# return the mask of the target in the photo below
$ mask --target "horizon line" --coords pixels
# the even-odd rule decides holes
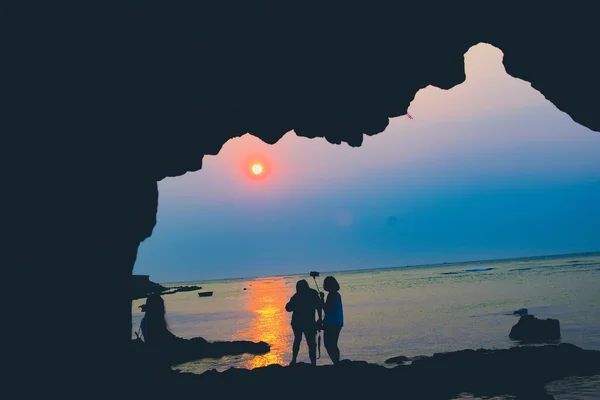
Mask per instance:
[[[525,259],[531,259],[547,257],[560,257],[582,255],[600,254],[600,250],[594,251],[571,253],[550,254],[516,257],[475,260],[444,262],[425,264],[411,264],[388,267],[366,268],[335,270],[323,271],[329,273],[355,272],[359,271],[380,270],[404,268],[432,267],[445,265],[450,266],[456,264],[481,263],[488,262],[507,261]],[[233,280],[241,280],[256,279],[274,277],[297,276],[308,275],[305,273],[289,273],[285,274],[252,276],[243,277],[225,278],[199,279],[181,281],[161,282],[155,282],[157,283],[169,285],[182,283],[199,282],[205,282]],[[140,274],[144,276],[148,274]]]

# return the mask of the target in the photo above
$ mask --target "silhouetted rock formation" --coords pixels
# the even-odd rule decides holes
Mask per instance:
[[[200,337],[187,339],[176,337],[174,341],[170,342],[169,347],[159,348],[147,345],[140,339],[133,340],[133,348],[136,356],[147,359],[150,355],[157,358],[161,362],[170,366],[190,361],[206,358],[219,358],[232,355],[251,354],[264,354],[270,352],[270,345],[264,342],[238,341],[220,341],[210,342]]]
[[[516,8],[502,3],[490,10],[452,2],[375,5],[290,5],[284,2],[266,7],[250,1],[236,4],[193,2],[178,5],[144,1],[127,1],[115,6],[108,2],[27,2],[7,0],[0,2],[0,47],[2,51],[2,119],[3,147],[10,150],[8,179],[4,187],[12,214],[20,216],[10,220],[6,279],[27,282],[33,292],[69,285],[70,290],[54,294],[54,302],[63,306],[60,312],[36,314],[37,326],[53,326],[40,341],[37,330],[25,330],[17,335],[23,344],[19,360],[36,359],[49,364],[34,369],[48,376],[43,395],[55,385],[81,399],[91,380],[113,397],[112,387],[131,387],[130,360],[125,357],[131,336],[131,276],[140,243],[150,236],[155,225],[158,202],[157,180],[201,169],[203,156],[217,154],[227,140],[250,132],[268,143],[275,143],[290,129],[303,138],[325,137],[328,142],[361,145],[364,135],[374,135],[386,129],[390,117],[404,115],[417,90],[432,85],[446,90],[464,81],[464,53],[472,46],[484,41],[503,50],[506,72],[529,83],[574,120],[596,131],[600,130],[597,100],[600,59],[593,50],[597,45],[597,14],[591,1],[585,10],[575,5],[522,3]],[[14,315],[29,315],[38,299],[35,295],[20,302]],[[72,318],[76,315],[93,315],[93,318]],[[85,371],[72,365],[87,365]]]
[[[545,342],[558,340],[561,336],[560,331],[560,324],[558,320],[554,319],[538,319],[531,315],[523,315],[515,325],[510,329],[509,338],[524,342]]]
[[[190,286],[179,286],[174,288],[174,293],[183,292],[193,291],[202,289],[202,286],[198,286],[192,285]]]
[[[203,289],[201,286],[181,286],[170,288],[168,288],[157,283],[150,281],[149,275],[132,275],[132,300],[134,300],[147,297],[152,294],[157,294],[164,295]]]
[[[343,360],[338,366],[315,367],[301,363],[289,368],[276,365],[250,370],[232,368],[224,372],[209,371],[201,375],[181,374],[173,378],[173,395],[187,396],[201,389],[204,395],[218,395],[223,398],[238,398],[255,394],[263,399],[290,398],[296,399],[313,397],[349,399],[368,398],[445,399],[453,398],[463,391],[478,396],[494,396],[511,394],[522,400],[551,399],[544,387],[548,382],[568,376],[588,376],[600,373],[600,352],[584,350],[569,344],[530,347],[517,347],[506,350],[467,350],[439,354],[414,361],[411,365],[388,368],[364,362]],[[300,383],[308,386],[299,388]]]
[[[157,283],[150,281],[149,275],[132,275],[132,300],[146,297],[151,294],[159,294],[164,292],[168,290],[167,288]]]
[[[513,313],[513,315],[517,315],[521,316],[529,314],[528,313],[528,309],[526,308],[520,308],[522,309],[515,310]]]

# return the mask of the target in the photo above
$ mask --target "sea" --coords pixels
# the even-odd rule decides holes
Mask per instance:
[[[592,253],[387,268],[331,272],[324,272],[315,280],[306,273],[293,275],[185,282],[163,285],[169,287],[188,285],[200,285],[203,291],[214,291],[213,297],[199,297],[196,292],[182,292],[163,296],[168,324],[172,332],[184,338],[200,336],[210,341],[225,340],[265,341],[272,346],[269,354],[232,356],[216,359],[206,359],[178,365],[172,369],[200,374],[211,369],[222,371],[233,367],[250,369],[273,364],[287,365],[291,360],[293,334],[290,325],[291,314],[285,311],[285,305],[294,293],[296,281],[306,279],[312,287],[322,289],[323,279],[330,274],[340,282],[345,324],[338,339],[342,359],[362,360],[389,367],[384,360],[401,355],[410,357],[466,349],[504,349],[519,345],[508,339],[508,333],[518,319],[512,312],[523,307],[538,318],[554,318],[560,321],[562,341],[587,349],[600,350],[600,252]],[[600,400],[600,376],[580,378],[570,378],[550,383],[546,389],[558,400]],[[137,331],[143,314],[138,307],[146,301],[141,298],[132,303],[133,328],[132,338]],[[298,358],[298,362],[309,362],[307,347],[303,341]],[[317,365],[332,364],[323,346]],[[466,393],[459,398],[478,399]]]

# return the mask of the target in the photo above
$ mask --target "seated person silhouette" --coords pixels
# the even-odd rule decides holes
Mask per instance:
[[[317,291],[309,287],[307,281],[303,279],[297,282],[296,287],[296,292],[286,305],[286,311],[292,312],[291,325],[294,333],[293,356],[290,365],[296,364],[297,357],[302,339],[304,333],[308,347],[310,360],[312,365],[316,365],[316,343],[315,339],[317,332],[320,328],[322,321],[322,302]],[[315,322],[315,311],[318,312],[319,319]]]
[[[152,295],[147,298],[146,304],[141,308],[146,313],[140,324],[143,340],[149,351],[169,365],[174,365],[185,362],[205,358],[218,358],[228,355],[237,355],[246,353],[253,354],[262,354],[270,352],[270,346],[265,342],[235,341],[222,341],[210,342],[201,337],[186,339],[177,336],[169,330],[165,317],[165,306],[162,297],[158,295]]]

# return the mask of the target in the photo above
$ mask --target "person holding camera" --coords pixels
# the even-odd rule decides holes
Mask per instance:
[[[303,335],[305,336],[309,351],[309,357],[312,365],[316,366],[316,341],[315,339],[317,332],[321,330],[322,320],[322,301],[317,291],[309,287],[308,282],[303,279],[296,283],[296,292],[285,306],[285,310],[292,313],[291,325],[294,333],[293,352],[293,356],[290,365],[296,364],[298,354]],[[318,314],[318,321],[315,321],[315,310]]]

